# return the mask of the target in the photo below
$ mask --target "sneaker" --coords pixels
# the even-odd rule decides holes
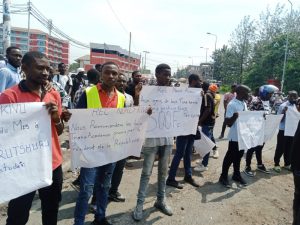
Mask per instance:
[[[250,177],[254,177],[254,172],[252,171],[250,166],[246,166],[243,172],[248,176]]]
[[[195,181],[192,177],[193,176],[185,176],[184,179],[184,181],[190,184],[195,187],[199,187],[201,186],[197,183]]]
[[[97,207],[95,204],[90,204],[89,211],[94,214],[96,213]]]
[[[181,185],[178,181],[174,180],[171,180],[167,179],[166,184],[166,185],[174,187],[178,189],[183,189],[183,185]]]
[[[103,218],[103,219],[99,221],[95,220],[90,224],[92,225],[113,225],[109,222],[108,221],[106,218]]]
[[[172,209],[167,205],[165,201],[159,201],[157,200],[154,205],[154,207],[161,211],[163,213],[169,216],[172,216],[173,214]]]
[[[217,159],[219,158],[219,154],[218,150],[213,150],[212,158]]]
[[[221,175],[219,179],[219,183],[220,183],[227,188],[230,188],[231,187],[229,183],[228,178]]]
[[[268,174],[270,174],[270,170],[269,170],[262,164],[263,165],[258,165],[257,168],[258,171]]]
[[[194,166],[194,171],[199,172],[207,171],[208,169],[208,167],[205,167],[201,162],[201,164],[196,166],[195,168]]]
[[[274,166],[273,170],[278,173],[282,172],[281,171],[281,167],[279,166]]]
[[[283,168],[289,171],[291,171],[291,165],[286,165],[288,166],[284,166]]]
[[[115,193],[109,193],[108,199],[115,202],[125,202],[125,198],[124,195],[123,197],[121,193],[117,192]]]
[[[240,183],[241,185],[246,186],[247,186],[247,182],[243,179],[241,175],[233,175],[232,180],[233,180]]]
[[[137,205],[133,212],[132,216],[135,221],[139,221],[143,219],[143,205],[141,204],[137,204]]]
[[[194,145],[192,148],[192,153],[195,154],[196,152]]]

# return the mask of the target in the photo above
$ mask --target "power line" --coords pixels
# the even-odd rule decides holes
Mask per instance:
[[[106,0],[108,5],[109,5],[109,6],[115,17],[123,29],[128,36],[129,33],[128,31],[121,21],[117,14],[114,10],[112,6],[109,1],[110,0]]]
[[[28,10],[30,10],[30,14],[34,17],[45,27],[51,31],[52,31],[61,37],[65,38],[66,39],[70,42],[72,42],[76,45],[80,46],[84,48],[90,48],[90,46],[75,39],[66,34],[52,23],[52,21],[46,18],[35,6],[31,3],[29,7],[28,6]]]

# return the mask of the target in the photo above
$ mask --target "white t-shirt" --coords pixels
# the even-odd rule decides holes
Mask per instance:
[[[245,102],[239,100],[235,98],[231,100],[228,105],[227,108],[225,117],[227,118],[231,118],[232,117],[234,113],[242,111],[247,111],[247,106]],[[236,120],[230,128],[230,130],[228,136],[229,141],[231,141],[238,142],[237,127],[237,125]]]
[[[54,81],[60,84],[63,88],[64,89],[66,90],[66,86],[67,84],[71,86],[73,85],[72,80],[68,75],[56,75],[53,77],[53,81]]]

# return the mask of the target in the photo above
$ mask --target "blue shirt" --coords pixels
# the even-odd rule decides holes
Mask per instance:
[[[286,107],[295,107],[295,105],[290,104],[289,101],[287,101],[283,103],[279,106],[279,108],[277,112],[278,115],[282,114],[283,109]],[[279,126],[279,130],[285,130],[285,116],[281,121]]]
[[[21,81],[20,69],[13,67],[11,64],[7,63],[6,67],[0,69],[0,93],[9,88],[17,84]]]
[[[233,98],[229,103],[226,110],[226,114],[225,116],[226,118],[230,118],[232,117],[234,113],[242,111],[247,111],[247,106],[245,102],[243,101],[237,100],[239,99]],[[228,136],[229,141],[239,142],[238,141],[237,127],[237,123],[236,120],[230,128],[230,130]]]

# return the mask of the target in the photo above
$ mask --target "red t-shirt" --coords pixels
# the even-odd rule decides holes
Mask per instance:
[[[100,84],[97,85],[97,86],[101,103],[102,107],[105,108],[117,108],[118,98],[117,92],[115,88],[114,89],[114,94],[112,96],[108,96],[108,95],[102,88]]]
[[[14,86],[4,91],[0,96],[0,104],[18,103],[31,102],[44,102],[46,103],[51,101],[51,102],[57,103],[60,116],[62,112],[61,99],[59,93],[53,88],[49,91],[46,94],[43,99],[42,101],[40,97],[40,96],[35,93],[31,92],[28,89],[25,85],[24,81],[21,81],[20,84]],[[58,136],[55,125],[53,121],[51,121],[51,125],[52,147],[52,166],[53,170],[55,169],[62,164],[62,154],[61,150]]]

